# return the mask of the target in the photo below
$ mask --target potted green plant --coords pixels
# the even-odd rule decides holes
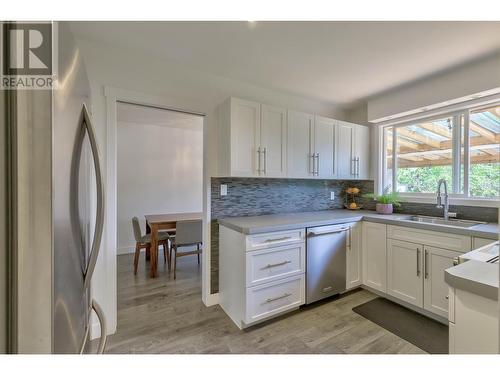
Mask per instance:
[[[386,191],[380,195],[376,195],[372,193],[363,195],[364,197],[373,199],[377,201],[376,208],[376,212],[380,214],[392,214],[394,206],[398,207],[401,206],[401,200],[397,192],[390,192]]]

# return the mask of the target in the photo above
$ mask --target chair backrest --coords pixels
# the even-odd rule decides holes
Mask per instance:
[[[137,217],[133,217],[132,220],[133,229],[134,235],[136,242],[141,242],[142,236],[139,220]]]
[[[202,220],[192,220],[188,221],[181,221],[176,223],[176,229],[175,242],[177,246],[187,245],[201,243],[202,241]]]

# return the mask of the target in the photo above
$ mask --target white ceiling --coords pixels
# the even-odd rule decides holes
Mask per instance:
[[[500,49],[500,22],[258,22],[254,23],[244,22],[78,22],[72,24],[74,32],[81,37],[97,41],[134,49],[176,62],[194,69],[294,94],[344,105],[354,103],[395,87],[414,81],[491,53]]]
[[[174,111],[126,103],[117,103],[117,121],[122,122],[133,123],[139,125],[148,125],[169,127],[197,131],[202,131],[203,121],[203,117]]]

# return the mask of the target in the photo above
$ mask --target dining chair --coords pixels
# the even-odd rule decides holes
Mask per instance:
[[[151,249],[151,234],[142,235],[142,234],[138,217],[133,217],[132,222],[134,237],[136,241],[136,245],[134,259],[134,275],[136,275],[138,266],[140,251],[142,249]],[[158,232],[158,244],[163,246],[163,250],[165,263],[168,259],[168,268],[170,272],[171,266],[171,254],[167,251],[169,235],[165,232]],[[153,249],[157,253],[158,253],[158,249]]]
[[[198,264],[200,264],[200,255],[202,251],[200,247],[202,243],[202,220],[192,220],[190,221],[181,221],[176,224],[176,232],[175,236],[170,236],[171,243],[170,250],[170,258],[172,258],[172,251],[174,254],[174,279],[176,279],[177,258],[190,255],[197,255],[198,259]],[[194,246],[196,245],[197,250],[182,252],[177,252],[180,247]]]

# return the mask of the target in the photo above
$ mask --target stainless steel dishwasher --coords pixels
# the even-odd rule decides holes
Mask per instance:
[[[339,293],[346,290],[346,249],[348,245],[350,226],[345,225],[333,225],[307,228],[306,235],[307,240],[306,247],[306,303],[308,304]]]

